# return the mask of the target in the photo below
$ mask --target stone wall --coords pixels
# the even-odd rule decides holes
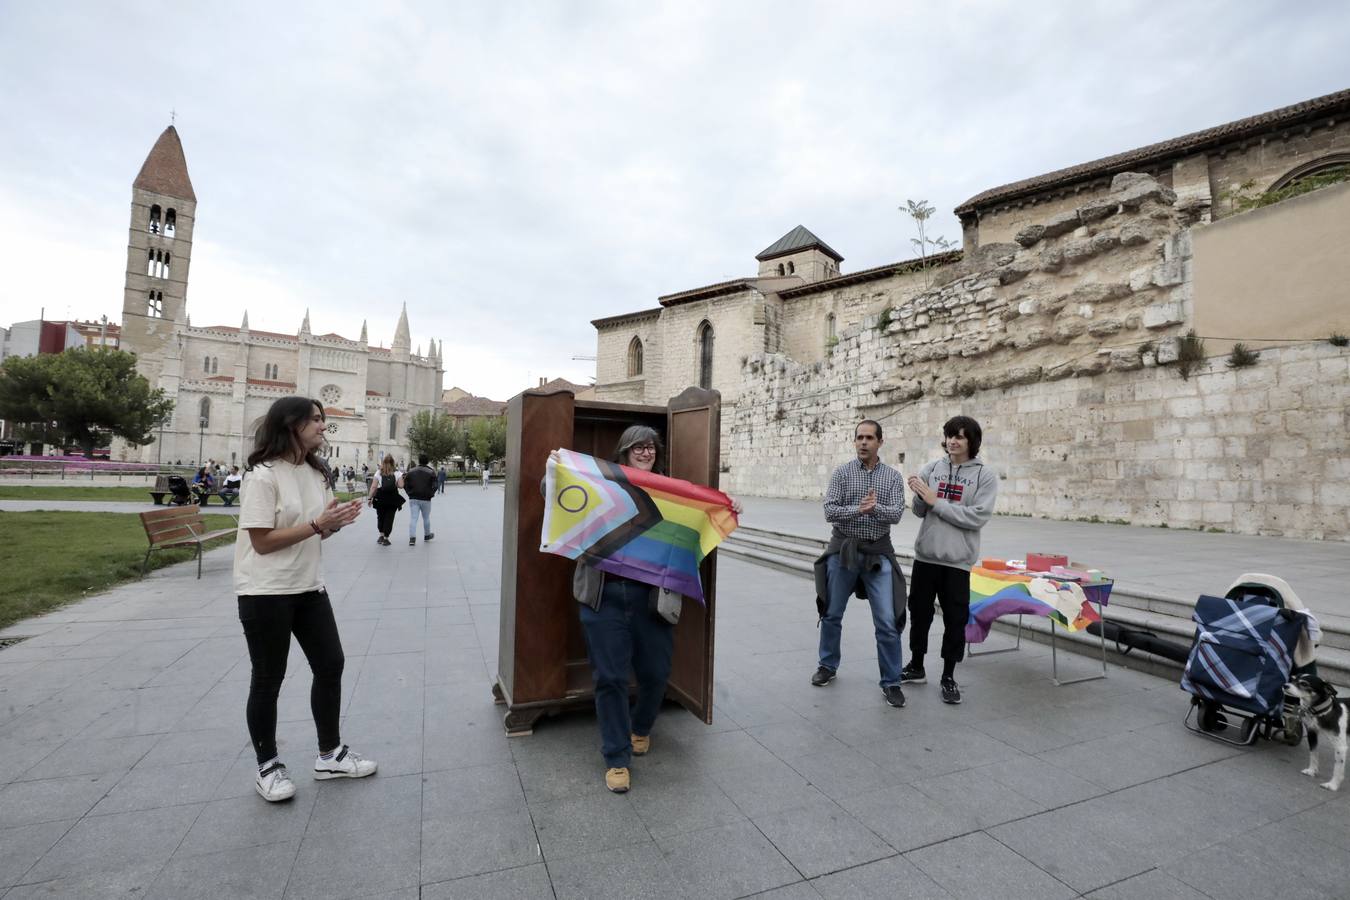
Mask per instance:
[[[739,398],[724,411],[724,487],[750,495],[818,497],[833,466],[851,457],[851,426],[864,416],[882,420],[887,433],[883,457],[911,472],[938,455],[941,423],[958,412],[974,416],[985,428],[984,458],[1002,476],[1001,513],[1127,521],[1132,523],[1350,541],[1350,455],[1346,443],[1350,385],[1350,352],[1324,343],[1264,350],[1256,367],[1229,371],[1220,359],[1209,359],[1186,381],[1175,368],[1178,334],[1191,315],[1191,208],[1178,210],[1171,190],[1145,175],[1121,175],[1108,195],[1021,229],[1014,244],[985,246],[942,274],[945,283],[846,333],[824,362],[803,365],[776,353],[747,358]]]

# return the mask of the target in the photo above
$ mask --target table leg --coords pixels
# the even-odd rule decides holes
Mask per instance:
[[[1101,650],[1102,673],[1064,680],[1059,679],[1057,672],[1057,661],[1055,631],[1056,633],[1055,622],[1051,617],[1050,622],[1052,654],[1052,680],[1057,687],[1106,678],[1108,675],[1104,627],[1100,629],[1099,637]],[[1099,615],[1104,626],[1105,621],[1102,605],[1098,602],[1097,607]]]
[[[1021,635],[1022,629],[1022,615],[1019,613],[1016,635],[1016,641],[1014,647],[995,650],[976,651],[973,644],[967,644],[967,655],[972,657],[977,656],[991,655],[1020,650]]]

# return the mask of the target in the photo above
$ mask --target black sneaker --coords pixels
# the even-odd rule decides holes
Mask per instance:
[[[910,663],[903,667],[901,673],[901,683],[926,684],[926,674],[924,668],[920,665]]]
[[[410,537],[409,540],[409,546],[415,546],[416,542],[416,538],[414,537]]]
[[[435,536],[433,532],[429,534],[427,534],[423,537],[424,542],[432,540]]]
[[[953,678],[947,677],[943,677],[940,682],[941,688],[941,698],[944,703],[951,704],[960,704],[962,701],[961,693],[959,687]]]
[[[891,706],[897,708],[903,708],[905,705],[905,697],[902,689],[899,684],[883,687],[882,691],[887,703]]]
[[[825,686],[835,678],[836,672],[824,666],[820,666],[816,671],[811,678],[811,684],[814,686]]]

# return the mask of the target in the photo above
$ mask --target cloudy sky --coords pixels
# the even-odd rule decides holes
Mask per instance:
[[[174,109],[199,204],[187,305],[194,324],[237,324],[246,308],[254,328],[294,333],[307,307],[315,330],[355,336],[368,318],[371,343],[390,343],[401,302],[407,304],[415,344],[445,340],[446,383],[503,400],[542,376],[589,381],[596,346],[592,318],[653,307],[659,295],[754,273],[754,255],[800,222],[843,253],[845,273],[910,257],[911,224],[896,209],[908,197],[935,204],[937,232],[960,239],[952,207],[987,188],[1350,87],[1350,5],[1338,2],[1031,3],[799,2],[228,3],[0,2],[0,257],[0,319],[120,317],[130,185]]]

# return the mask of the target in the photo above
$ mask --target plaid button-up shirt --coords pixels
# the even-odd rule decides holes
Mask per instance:
[[[833,525],[836,533],[869,541],[874,541],[889,535],[890,527],[900,521],[905,507],[904,481],[899,471],[879,462],[869,471],[856,459],[836,468],[831,476],[824,500],[825,520]],[[857,510],[864,497],[874,489],[877,497],[876,506],[868,513],[859,515]]]

